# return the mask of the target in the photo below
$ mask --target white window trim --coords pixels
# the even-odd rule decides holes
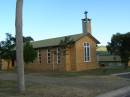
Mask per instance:
[[[90,44],[86,42],[83,43],[83,48],[84,58],[83,57],[84,61],[85,62],[91,62],[91,48]],[[89,47],[89,60],[85,60],[85,49],[84,51],[85,47],[88,48]],[[89,44],[89,46],[85,46],[84,45],[85,43],[88,44]]]
[[[47,64],[50,64],[51,62],[51,52],[48,52],[49,49],[47,49],[47,60]],[[49,61],[48,58],[48,53],[50,53],[50,63],[48,61]]]

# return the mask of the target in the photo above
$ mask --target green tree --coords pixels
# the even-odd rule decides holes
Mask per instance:
[[[23,35],[23,41],[24,43],[34,41],[32,37],[29,36],[25,37]]]
[[[67,51],[67,49],[71,47],[74,42],[73,39],[72,39],[69,37],[65,37],[64,40],[61,40],[59,46],[60,44],[60,46],[62,50],[63,55],[68,53],[66,53]]]
[[[9,64],[15,60],[15,55],[14,46],[15,48],[14,41],[14,37],[12,37],[12,35],[8,33],[6,33],[6,40],[5,41],[1,41],[0,44],[0,57],[1,59],[5,59],[8,63],[8,68],[6,69],[9,69]]]
[[[119,55],[120,56],[122,61],[124,64],[125,68],[129,67],[128,66],[128,63],[130,55],[130,32],[129,32],[125,34],[122,34],[118,33],[113,35],[111,39],[111,42],[108,43],[107,48],[110,53],[115,55]]]
[[[68,47],[68,48],[75,42],[69,37],[65,37],[63,41],[62,39],[60,42],[60,46],[64,47]]]
[[[24,62],[26,63],[33,62],[33,60],[37,57],[37,53],[34,49],[32,45],[31,46],[30,42],[26,42],[24,45]]]
[[[15,51],[16,43],[16,38],[11,35],[12,34],[6,33],[6,40],[5,41],[1,41],[0,44],[0,58],[5,59],[7,61],[12,62],[10,61],[14,62],[15,59],[16,61],[16,49]],[[25,37],[23,35],[24,49],[24,62],[29,63],[27,62],[31,62],[36,58],[36,54],[37,55],[35,50],[31,44],[30,42],[33,41],[33,38],[29,36]]]

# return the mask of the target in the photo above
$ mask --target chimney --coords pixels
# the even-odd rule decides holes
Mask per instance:
[[[85,33],[91,33],[91,19],[88,19],[87,17],[87,13],[89,12],[85,11],[84,14],[85,14],[85,18],[83,19],[82,20],[82,27],[83,33],[87,34]]]

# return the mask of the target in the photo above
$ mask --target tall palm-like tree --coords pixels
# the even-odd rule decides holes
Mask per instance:
[[[16,15],[15,22],[16,36],[16,59],[17,73],[18,87],[19,92],[24,92],[25,91],[25,87],[24,72],[24,68],[23,53],[23,41],[22,26],[22,19],[23,11],[22,13],[23,9],[23,0],[17,0],[16,3]]]

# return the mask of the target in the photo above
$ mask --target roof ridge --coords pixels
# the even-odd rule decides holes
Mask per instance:
[[[56,39],[61,38],[74,36],[84,34],[82,33],[78,34],[67,35],[58,37],[57,37],[45,39],[34,41],[32,41],[32,43],[37,42],[48,40]]]
[[[88,34],[80,33],[78,34],[68,35],[60,37],[52,38],[41,40],[36,41],[32,42],[33,47],[36,48],[40,48],[54,46],[58,46],[62,40],[65,40],[65,37],[70,37],[70,39],[72,39],[75,43],[77,41],[82,37],[86,35],[90,36],[91,38],[92,36],[92,40],[93,38],[95,42],[98,43],[98,40],[97,40],[91,35],[87,33]]]

